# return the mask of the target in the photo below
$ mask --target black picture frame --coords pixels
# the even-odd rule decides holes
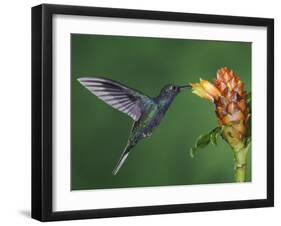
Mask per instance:
[[[152,11],[110,8],[106,8],[75,6],[57,5],[43,4],[32,8],[32,218],[42,221],[50,221],[95,218],[116,217],[155,214],[161,214],[187,212],[218,210],[239,209],[246,208],[269,207],[274,205],[274,19],[260,18],[198,14]],[[267,28],[267,140],[267,198],[254,200],[217,202],[186,204],[175,204],[169,205],[103,209],[55,212],[52,209],[52,128],[52,97],[52,19],[54,14],[91,16],[121,18],[127,18],[168,21],[175,21],[232,25],[260,26]]]

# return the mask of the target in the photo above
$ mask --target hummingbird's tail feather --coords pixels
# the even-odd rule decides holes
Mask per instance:
[[[119,172],[119,171],[122,166],[127,158],[129,154],[130,149],[134,146],[135,145],[133,145],[129,143],[128,143],[123,152],[115,167],[112,172],[114,176],[115,175]]]

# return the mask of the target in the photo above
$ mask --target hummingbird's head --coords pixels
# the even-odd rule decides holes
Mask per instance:
[[[188,88],[191,88],[191,86],[189,85],[180,86],[171,84],[164,86],[161,91],[160,94],[160,96],[174,96],[178,94],[180,92]]]

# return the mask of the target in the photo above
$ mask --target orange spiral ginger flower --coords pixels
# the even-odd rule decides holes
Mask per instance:
[[[213,84],[207,81],[200,79],[200,82],[195,84],[191,84],[193,93],[214,103],[215,105],[215,111],[218,121],[218,125],[221,130],[222,136],[231,147],[234,153],[236,172],[236,180],[239,181],[245,180],[246,156],[248,148],[246,144],[247,122],[249,118],[249,111],[247,106],[246,93],[244,90],[244,85],[238,76],[231,70],[225,67],[217,70],[217,77]]]

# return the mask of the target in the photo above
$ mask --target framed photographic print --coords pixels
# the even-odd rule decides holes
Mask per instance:
[[[55,5],[43,4],[32,8],[32,217],[41,221],[47,221],[202,211],[273,206],[274,200],[274,160],[274,23],[273,19],[121,9]]]

